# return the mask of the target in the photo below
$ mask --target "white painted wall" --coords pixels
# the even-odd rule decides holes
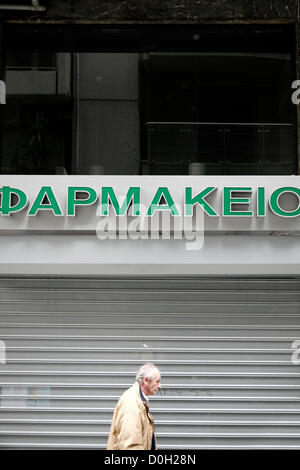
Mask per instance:
[[[0,236],[0,275],[16,275],[93,276],[144,276],[149,275],[164,276],[196,275],[207,276],[255,276],[300,276],[300,237],[286,236],[279,237],[273,236],[205,236],[203,249],[199,251],[186,251],[184,240],[110,240],[100,241],[94,236],[73,236],[63,235],[43,236],[21,235],[16,237]]]

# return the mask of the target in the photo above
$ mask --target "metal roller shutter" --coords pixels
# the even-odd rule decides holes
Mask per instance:
[[[5,342],[7,350],[6,364],[0,364],[1,393],[0,448],[105,448],[113,410],[121,392],[133,383],[136,371],[141,364],[152,361],[161,369],[163,387],[160,394],[150,399],[160,449],[243,448],[300,448],[300,369],[291,360],[293,340],[300,339],[300,279],[178,279],[0,279],[1,340]]]

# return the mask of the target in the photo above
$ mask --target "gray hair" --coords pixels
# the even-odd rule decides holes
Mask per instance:
[[[154,379],[157,374],[158,372],[159,374],[159,370],[154,364],[148,363],[141,366],[136,376],[136,380],[140,383],[142,383],[144,379],[144,378],[148,378],[150,381]]]

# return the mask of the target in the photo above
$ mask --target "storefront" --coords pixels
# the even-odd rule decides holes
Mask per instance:
[[[167,177],[51,176],[5,176],[5,182],[2,175],[2,210],[12,214],[1,217],[1,339],[6,345],[6,363],[1,365],[1,443],[4,448],[104,448],[114,405],[122,390],[131,383],[140,364],[151,361],[161,368],[163,388],[159,395],[151,399],[160,448],[297,448],[299,424],[299,369],[296,343],[299,338],[299,288],[300,282],[298,177],[188,177]],[[152,208],[151,223],[159,213],[180,211],[189,201],[196,207],[201,202],[205,215],[196,237],[197,220],[190,230],[168,230],[162,219],[159,223],[160,234],[151,227],[132,223]],[[127,232],[119,226],[100,224],[105,192],[102,188],[113,188],[116,199],[110,194],[108,209],[110,222],[130,219]],[[165,204],[154,205],[161,181],[164,185]],[[140,189],[140,201],[125,197],[132,187]],[[192,189],[193,199],[183,198],[187,183]],[[207,193],[207,187],[216,189],[201,200],[196,195]],[[259,188],[264,188],[264,203],[258,198]],[[93,188],[100,198],[91,200]],[[232,214],[224,215],[229,206]],[[208,215],[211,209],[218,216]]]
[[[114,407],[121,392],[133,382],[139,365],[153,361],[162,371],[162,391],[150,399],[159,449],[299,449],[300,423],[300,242],[299,116],[292,100],[292,82],[299,77],[297,26],[289,9],[280,12],[278,19],[267,22],[268,12],[259,21],[237,20],[233,13],[226,23],[214,10],[207,20],[197,20],[199,2],[186,2],[185,21],[176,18],[170,2],[157,2],[157,12],[144,19],[141,0],[129,13],[122,10],[129,2],[100,2],[90,11],[80,3],[23,2],[23,13],[1,9],[1,99],[8,104],[0,108],[1,129],[0,136],[0,449],[105,448]],[[169,3],[163,16],[160,10],[162,3]],[[206,1],[205,16],[211,7]]]

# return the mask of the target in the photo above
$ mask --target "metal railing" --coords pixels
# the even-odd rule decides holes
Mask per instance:
[[[201,162],[206,174],[292,174],[297,168],[296,143],[293,124],[287,123],[233,123],[211,122],[147,122],[147,170],[149,174],[164,174],[168,173],[188,174],[190,165],[197,162]]]

